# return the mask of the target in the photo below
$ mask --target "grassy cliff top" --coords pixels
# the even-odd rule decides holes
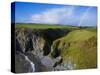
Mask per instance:
[[[84,69],[91,68],[95,68],[97,67],[96,62],[97,64],[97,39],[96,30],[91,31],[91,30],[84,29],[82,30],[74,30],[71,32],[69,32],[69,34],[61,38],[56,40],[55,42],[54,40],[53,46],[52,46],[54,50],[53,52],[57,52],[57,50],[59,51],[65,63],[67,63],[67,61],[69,61],[74,64],[76,69]]]

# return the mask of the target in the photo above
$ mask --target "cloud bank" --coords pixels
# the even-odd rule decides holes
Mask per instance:
[[[78,11],[77,8],[78,7],[71,6],[69,7],[55,8],[49,9],[45,11],[43,11],[37,14],[33,14],[31,17],[32,22],[31,20],[32,23],[38,23],[49,24],[53,24],[68,25],[73,25],[78,26],[78,25],[82,26],[83,25],[84,26],[85,25],[89,26],[88,25],[92,26],[96,24],[96,18],[95,13],[94,15],[89,13],[91,12],[90,9],[91,11],[91,7],[87,8],[85,11],[80,13],[75,13]],[[84,17],[84,13],[86,13],[85,16],[84,18],[83,15]],[[90,22],[92,21],[95,23]],[[94,19],[95,21],[95,22],[93,21]],[[89,8],[89,12],[88,10]]]
[[[47,23],[47,24],[65,24],[67,21],[64,20],[67,20],[70,19],[71,16],[72,16],[75,8],[74,7],[66,8],[66,7],[63,7],[63,8],[53,8],[38,14],[34,14],[32,15],[32,21],[33,23]],[[65,21],[65,22],[64,21]],[[64,22],[64,23],[63,22]]]

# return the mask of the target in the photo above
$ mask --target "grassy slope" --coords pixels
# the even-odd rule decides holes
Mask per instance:
[[[53,48],[58,47],[58,48],[61,52],[61,56],[64,58],[62,59],[67,61],[68,60],[72,61],[72,63],[76,64],[76,67],[74,68],[78,69],[85,68],[83,69],[88,68],[95,68],[96,66],[97,61],[96,56],[96,30],[90,31],[92,30],[88,30],[82,29],[84,30],[76,30],[71,32],[66,36],[56,40],[53,44]]]

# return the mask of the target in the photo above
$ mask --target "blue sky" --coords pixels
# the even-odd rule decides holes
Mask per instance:
[[[97,24],[97,8],[95,7],[83,6],[69,5],[65,5],[51,4],[35,3],[20,2],[16,2],[15,7],[15,22],[18,23],[36,23],[49,24],[53,24],[51,25],[55,24],[66,25],[81,26],[96,26]]]

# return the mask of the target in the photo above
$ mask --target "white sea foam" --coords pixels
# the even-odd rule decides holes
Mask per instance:
[[[29,59],[26,55],[25,58],[30,64],[32,69],[32,72],[35,72],[35,66],[33,62],[29,60]]]

